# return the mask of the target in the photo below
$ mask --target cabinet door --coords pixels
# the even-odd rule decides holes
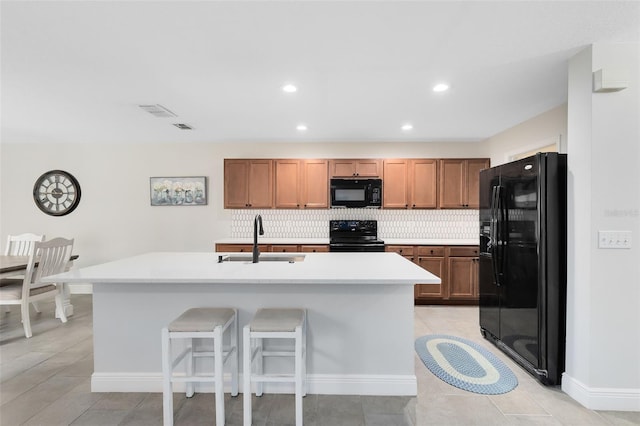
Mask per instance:
[[[272,179],[273,175],[272,160],[249,160],[249,190],[248,207],[253,208],[271,208],[273,205],[273,186]]]
[[[441,284],[417,284],[415,287],[415,298],[431,298],[442,299],[447,297],[447,290],[445,270],[445,261],[443,257],[418,257],[417,264],[426,270],[437,276],[441,279]]]
[[[382,169],[382,161],[377,159],[362,159],[356,161],[356,177],[379,177],[383,175],[381,173]]]
[[[341,178],[342,177],[380,177],[382,169],[382,160],[376,159],[336,159],[330,161],[330,173],[331,177]]]
[[[455,209],[464,208],[466,191],[465,192],[466,176],[466,165],[465,160],[457,159],[444,159],[440,161],[440,199],[439,206],[443,209]]]
[[[477,258],[465,257],[449,257],[448,262],[449,277],[448,281],[449,285],[449,295],[450,299],[470,299],[477,298],[477,285],[474,289],[474,283],[477,283],[477,267],[476,262]]]
[[[383,208],[395,208],[406,209],[409,203],[408,196],[408,160],[384,160],[383,165],[384,180],[383,185]]]
[[[300,208],[300,200],[301,174],[301,166],[299,160],[275,160],[274,164],[275,170],[275,208],[292,209]]]
[[[490,167],[490,159],[469,159],[467,162],[467,200],[466,204],[468,208],[479,208],[479,187],[480,171]]]
[[[331,177],[341,178],[342,177],[352,177],[356,176],[356,160],[351,160],[337,159],[330,161],[330,173]]]
[[[248,195],[249,187],[248,177],[249,169],[249,162],[246,160],[224,160],[224,208],[244,208],[248,207],[249,199]]]
[[[329,208],[329,203],[328,160],[304,160],[303,165],[303,175],[302,202],[304,208],[312,209]]]
[[[437,208],[437,160],[433,159],[417,159],[411,161],[410,168],[410,177],[408,182],[410,190],[410,203],[412,208]],[[387,181],[386,168],[385,170],[385,186]]]

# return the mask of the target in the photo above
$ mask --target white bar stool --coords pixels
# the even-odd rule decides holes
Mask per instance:
[[[194,383],[213,382],[215,387],[216,425],[221,426],[225,424],[224,401],[224,363],[231,357],[231,396],[238,396],[238,337],[237,310],[233,308],[193,308],[186,311],[162,330],[163,401],[163,417],[165,426],[173,426],[173,395],[172,384],[177,382],[186,383],[186,397],[192,397],[194,393]],[[214,375],[206,374],[194,374],[196,358],[214,357]],[[172,342],[176,339],[187,339],[187,346],[176,358],[172,360]],[[213,351],[195,350],[195,339],[213,339]],[[184,376],[175,376],[174,371],[175,366],[185,358],[186,371]],[[229,329],[229,346],[223,349],[223,335]]]
[[[263,382],[295,382],[295,404],[296,426],[303,426],[303,410],[302,397],[306,395],[306,311],[302,309],[259,309],[251,322],[243,328],[243,390],[244,426],[251,426],[252,422],[251,391],[251,383],[256,381],[256,396],[262,396]],[[294,374],[263,374],[263,357],[295,357]],[[270,351],[264,350],[262,338],[274,339],[295,339],[294,350],[290,351]],[[254,360],[258,361],[255,374],[252,368]]]

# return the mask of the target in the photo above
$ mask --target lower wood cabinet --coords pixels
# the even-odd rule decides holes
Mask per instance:
[[[259,244],[259,250],[262,252],[329,252],[329,245],[316,244],[308,245],[281,244]],[[232,253],[243,252],[251,253],[254,247],[250,244],[216,244],[215,248],[216,252],[230,252]]]
[[[449,295],[449,300],[478,300],[478,247],[448,247],[447,251]]]
[[[474,246],[410,246],[388,245],[385,251],[398,253],[417,264],[426,270],[441,278],[441,284],[430,284],[416,283],[414,290],[415,304],[478,304],[478,247]]]

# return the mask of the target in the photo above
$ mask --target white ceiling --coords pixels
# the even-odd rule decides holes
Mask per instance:
[[[478,141],[567,101],[567,59],[593,42],[640,42],[640,2],[526,1],[405,1],[199,1],[98,1],[1,1],[1,136],[3,142],[135,143],[140,142],[317,141]],[[156,118],[139,109],[137,105],[158,103],[178,114],[177,118]],[[433,93],[430,87],[444,79],[452,85],[448,93]],[[281,86],[290,81],[300,87],[296,94],[282,93]],[[194,130],[180,130],[171,125],[178,122],[189,124]],[[309,127],[304,134],[294,128],[302,121]],[[413,131],[400,130],[405,122],[413,123]]]

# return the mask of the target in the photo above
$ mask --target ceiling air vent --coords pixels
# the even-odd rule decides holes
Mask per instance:
[[[171,111],[159,104],[154,104],[150,105],[137,105],[143,110],[158,118],[177,117],[177,115]]]
[[[182,123],[174,123],[173,125],[182,130],[191,130],[194,129],[190,126],[186,124]]]

